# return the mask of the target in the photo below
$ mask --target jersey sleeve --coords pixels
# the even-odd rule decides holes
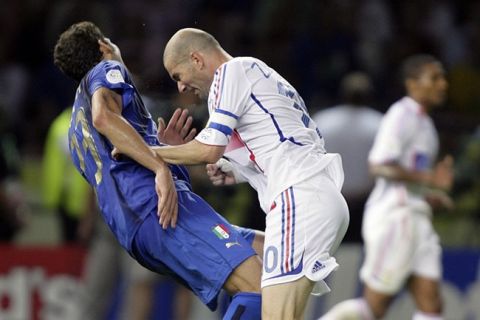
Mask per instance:
[[[95,91],[102,87],[112,90],[121,95],[122,99],[123,107],[129,104],[133,98],[134,90],[133,86],[125,81],[129,78],[127,70],[122,64],[111,61],[105,61],[96,66],[89,75],[88,88],[91,95],[93,95]]]
[[[403,153],[405,146],[408,142],[413,131],[413,127],[415,124],[415,119],[412,119],[409,114],[400,108],[393,108],[387,112],[382,120],[372,148],[369,154],[369,164],[382,164],[398,162]]]
[[[208,102],[210,113],[210,117],[206,126],[195,139],[205,144],[214,145],[227,145],[231,137],[232,132],[236,128],[238,120],[245,111],[246,105],[251,93],[251,84],[247,77],[242,61],[234,59],[220,67],[216,72],[213,80]]]

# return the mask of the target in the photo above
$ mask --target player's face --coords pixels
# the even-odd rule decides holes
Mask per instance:
[[[445,76],[445,72],[442,65],[439,63],[430,63],[423,66],[422,71],[418,78],[414,81],[414,89],[422,103],[427,106],[436,106],[440,105],[445,102],[447,95],[448,83]]]
[[[166,65],[166,68],[169,73],[171,77],[177,84],[178,91],[181,93],[188,92],[192,92],[200,98],[205,99],[208,97],[209,87],[208,79],[206,79],[203,73],[195,68],[190,62],[189,60],[172,65]]]

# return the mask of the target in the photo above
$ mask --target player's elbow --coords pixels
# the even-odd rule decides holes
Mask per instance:
[[[107,120],[105,115],[101,113],[95,113],[97,114],[93,114],[92,117],[93,127],[99,131],[100,132],[102,132],[105,128],[107,124]]]
[[[92,115],[92,120],[94,128],[100,132],[101,133],[103,133],[105,131],[109,124],[109,118],[106,112],[94,112]]]
[[[93,125],[100,133],[104,134],[115,120],[116,115],[121,115],[121,97],[116,93],[108,89],[102,87],[102,88],[96,90],[92,97],[92,119]]]
[[[369,168],[369,174],[374,177],[378,176],[380,171],[380,166],[373,164],[369,164],[368,170]]]

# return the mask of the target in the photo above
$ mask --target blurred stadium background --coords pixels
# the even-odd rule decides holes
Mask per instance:
[[[440,212],[433,218],[444,247],[444,289],[448,319],[480,319],[480,12],[480,2],[473,0],[454,1],[444,0],[406,1],[360,0],[135,0],[1,0],[0,5],[0,145],[1,152],[0,239],[0,320],[74,319],[76,292],[82,282],[83,262],[87,251],[85,241],[64,242],[59,217],[54,208],[46,206],[42,194],[42,168],[47,133],[52,122],[73,100],[75,83],[68,81],[52,64],[52,51],[57,37],[70,24],[83,20],[93,20],[121,49],[125,60],[153,115],[167,117],[179,106],[190,108],[198,128],[202,126],[207,111],[195,97],[177,95],[175,85],[163,68],[162,56],[165,43],[176,30],[183,27],[197,27],[212,33],[228,52],[236,56],[249,55],[262,59],[278,71],[295,86],[305,100],[311,114],[341,102],[337,89],[343,76],[352,71],[362,70],[372,77],[375,93],[371,107],[382,112],[404,93],[397,74],[400,63],[407,55],[423,52],[434,54],[445,64],[450,85],[448,103],[432,115],[440,134],[442,154],[450,153],[455,157],[456,180],[452,193],[456,206],[454,212]],[[257,206],[254,194],[246,187],[215,189],[208,184],[201,168],[192,168],[194,188],[218,210],[236,223],[263,229],[263,214]],[[361,261],[361,243],[349,242],[342,247],[338,257],[343,266],[331,280],[334,292],[325,298],[312,299],[307,318],[313,319],[334,302],[360,293],[357,272]],[[154,319],[169,319],[169,285],[163,283],[156,294]],[[387,319],[407,319],[412,306],[409,298],[402,296],[397,300]],[[211,319],[215,318],[196,303],[190,319]],[[113,296],[109,319],[115,319],[121,293],[120,288]]]

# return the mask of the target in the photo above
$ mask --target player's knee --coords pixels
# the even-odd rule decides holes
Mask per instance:
[[[364,297],[369,307],[372,314],[375,319],[380,319],[384,317],[392,300],[391,296],[378,293],[366,287],[364,293]]]
[[[384,299],[374,299],[366,297],[366,301],[373,317],[375,319],[382,319],[385,315],[387,312],[388,308],[390,304],[390,300]]]
[[[370,308],[374,317],[374,319],[382,319],[385,315],[387,311],[387,307],[384,306],[379,304],[375,304],[377,305],[370,306]]]

